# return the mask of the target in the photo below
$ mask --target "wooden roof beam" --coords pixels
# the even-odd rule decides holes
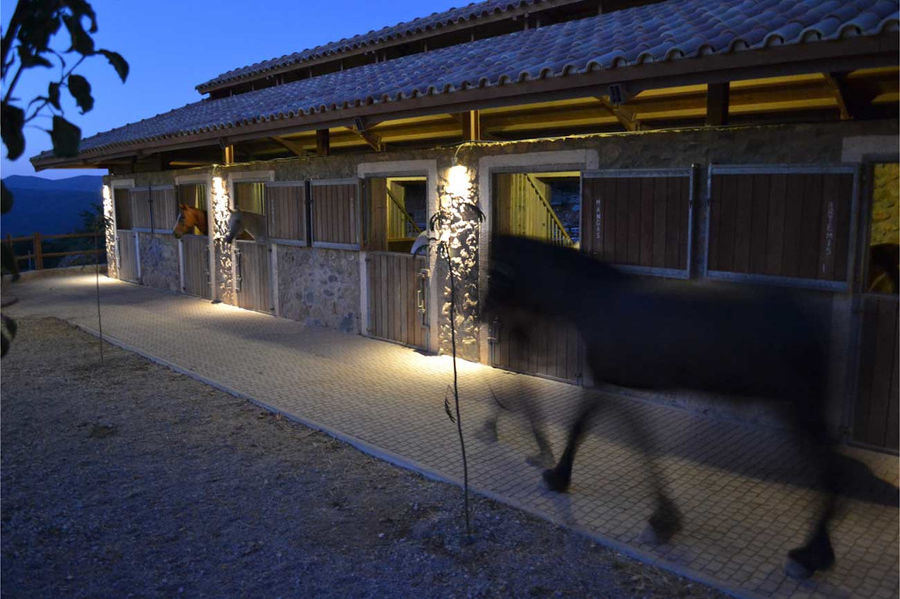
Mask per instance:
[[[478,141],[482,139],[482,131],[480,111],[478,110],[471,110],[458,115],[461,117],[463,138],[467,141]]]
[[[723,126],[728,124],[729,102],[729,81],[710,83],[707,90],[706,123],[709,126]]]
[[[370,131],[370,127],[375,125],[369,123],[367,119],[363,118],[355,118],[353,127],[350,128],[353,132],[361,138],[376,152],[382,152],[385,148],[380,136]]]
[[[840,120],[849,120],[860,117],[860,114],[854,114],[855,111],[851,110],[851,105],[848,101],[849,96],[846,81],[846,74],[832,73],[823,73],[826,84],[831,91],[838,106],[840,111]]]
[[[307,155],[307,152],[303,144],[278,136],[274,136],[269,139],[289,150],[297,156],[302,157]]]
[[[330,155],[331,142],[329,129],[316,129],[316,153],[320,156],[326,156]]]
[[[626,131],[638,131],[642,130],[644,126],[641,121],[637,117],[635,111],[622,105],[616,105],[606,96],[595,96],[602,106],[615,117]]]

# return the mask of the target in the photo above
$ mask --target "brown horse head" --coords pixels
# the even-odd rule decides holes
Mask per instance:
[[[193,234],[195,227],[203,235],[208,235],[207,215],[206,211],[183,204],[179,204],[179,210],[180,214],[173,230],[174,236],[179,239],[186,234]]]

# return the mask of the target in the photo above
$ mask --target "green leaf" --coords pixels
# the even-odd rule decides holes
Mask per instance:
[[[90,55],[94,54],[94,44],[93,40],[89,34],[85,32],[81,24],[80,16],[64,16],[63,20],[71,38],[71,46],[68,51],[74,50],[83,55]]]
[[[114,67],[122,82],[126,81],[129,71],[129,65],[122,56],[115,52],[101,49],[96,52],[106,57],[112,66]]]
[[[75,99],[77,104],[82,110],[82,114],[91,110],[93,106],[94,101],[91,95],[91,87],[87,79],[80,75],[73,74],[68,77],[68,87],[71,94]]]
[[[48,86],[48,100],[52,106],[54,106],[57,110],[61,110],[60,99],[60,83],[54,82],[50,82]]]
[[[11,210],[13,206],[13,194],[1,180],[0,183],[0,213],[5,214]]]
[[[70,123],[62,117],[54,114],[53,121],[53,128],[50,132],[53,144],[53,152],[56,157],[73,157],[77,155],[81,136],[81,129]]]
[[[25,139],[23,134],[23,130],[25,119],[24,111],[20,108],[12,105],[7,102],[3,102],[0,108],[0,135],[2,135],[2,140],[7,149],[7,158],[10,160],[16,160],[24,152],[25,144]]]

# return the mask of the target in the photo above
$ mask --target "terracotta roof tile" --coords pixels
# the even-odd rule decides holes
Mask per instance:
[[[596,69],[612,69],[644,63],[671,61],[766,47],[775,44],[799,44],[858,35],[874,35],[898,29],[898,1],[881,0],[848,0],[844,2],[809,0],[747,0],[724,6],[720,0],[674,0],[486,39],[306,79],[230,97],[198,102],[82,140],[81,151],[91,154],[127,144],[182,136],[197,133],[229,129],[252,123],[286,118],[368,104],[388,102],[421,95],[450,93],[465,88],[582,73]]]

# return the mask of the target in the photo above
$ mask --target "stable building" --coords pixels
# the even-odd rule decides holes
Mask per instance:
[[[541,351],[522,351],[499,322],[480,326],[477,317],[493,233],[519,234],[570,246],[645,276],[704,283],[790,286],[805,290],[832,315],[832,419],[847,441],[894,452],[898,446],[897,288],[898,202],[898,3],[894,0],[747,0],[730,4],[712,0],[486,0],[227,72],[196,87],[202,100],[83,140],[76,158],[60,158],[46,153],[31,159],[37,169],[104,167],[109,276],[322,326],[392,341],[437,353],[450,348],[447,268],[434,251],[413,255],[409,251],[423,230],[448,241],[458,282],[458,352],[468,360],[577,383],[587,383],[577,331],[547,326],[537,334]]]

